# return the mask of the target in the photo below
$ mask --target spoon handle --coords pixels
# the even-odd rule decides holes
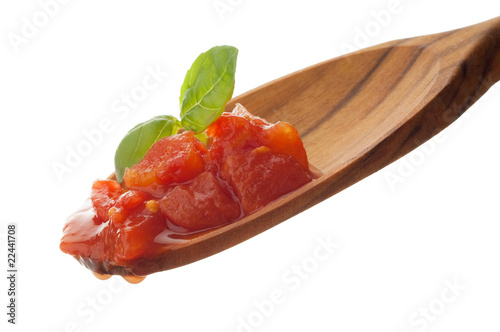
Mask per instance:
[[[448,70],[451,76],[459,68],[464,81],[471,81],[471,83],[479,84],[476,94],[482,95],[487,90],[496,82],[500,80],[500,16],[493,19],[460,29],[450,31],[435,35],[425,36],[410,40],[409,45],[414,44],[428,49],[428,51],[435,53],[440,59],[442,71]]]
[[[484,23],[483,22],[484,26],[486,35],[485,39],[487,43],[491,49],[492,55],[491,60],[489,64],[489,71],[494,81],[496,82],[500,80],[500,17],[491,20]]]
[[[478,45],[475,53],[478,57],[477,61],[483,63],[484,67],[484,71],[482,74],[482,78],[491,82],[491,85],[500,80],[500,17],[469,27],[471,31],[477,39],[477,43]],[[474,62],[474,59],[470,60]]]
[[[395,126],[395,130],[368,151],[326,174],[311,191],[307,208],[335,194],[388,165],[416,148],[448,126],[462,114],[494,84],[500,80],[500,17],[471,26],[447,32],[391,42],[376,46],[367,50],[395,48],[412,49],[411,57],[416,58],[432,59],[437,69],[434,74],[435,80],[426,97],[411,106],[410,115],[402,119]],[[365,49],[357,52],[367,52]]]

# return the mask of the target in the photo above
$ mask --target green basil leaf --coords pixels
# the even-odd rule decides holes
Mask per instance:
[[[206,132],[204,131],[197,134],[195,134],[195,137],[202,143],[206,146],[208,146],[209,141],[208,143],[209,138]]]
[[[219,117],[224,110],[226,103],[231,99],[234,88],[236,65],[238,50],[231,46],[216,46],[198,56],[187,73],[181,89],[180,101],[181,113],[181,125],[187,130],[191,130],[198,133],[203,131],[214,121]]]
[[[180,128],[180,123],[175,117],[167,115],[163,115],[161,116],[157,116],[145,122],[139,124],[129,131],[122,140],[117,149],[115,156],[115,171],[118,182],[122,182],[126,167],[131,167],[140,162],[148,150],[155,142],[164,137],[176,134]]]

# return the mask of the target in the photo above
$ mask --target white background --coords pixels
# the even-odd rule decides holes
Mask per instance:
[[[396,11],[379,24],[373,15],[389,8],[391,0],[363,1],[305,1],[219,0],[231,8],[218,14],[213,0],[185,1],[68,1],[52,11],[52,16],[44,23],[40,1],[1,1],[0,10],[1,209],[0,228],[1,269],[6,272],[6,223],[18,222],[18,325],[6,324],[7,278],[0,282],[1,330],[16,331],[305,331],[498,331],[500,327],[499,200],[500,88],[493,88],[457,122],[430,143],[350,188],[261,235],[220,254],[188,266],[149,276],[141,285],[124,285],[116,278],[101,282],[58,248],[64,221],[88,195],[92,181],[112,173],[114,151],[125,132],[137,123],[158,114],[178,114],[178,94],[185,73],[196,56],[214,45],[227,44],[240,48],[235,95],[296,70],[345,53],[342,46],[350,44],[356,49],[394,39],[450,30],[500,16],[500,3],[489,0],[461,1],[400,0]],[[113,129],[91,147],[91,151],[59,179],[52,166],[65,162],[69,149],[74,149],[86,139],[83,132],[97,130],[102,119],[110,119]],[[113,111],[121,97],[140,86],[150,67],[169,73],[159,85],[127,113]],[[313,256],[319,241],[336,241],[341,245],[319,263]],[[26,36],[26,24],[35,20],[40,27]],[[278,291],[284,294],[271,311],[269,302]],[[297,266],[310,271],[301,277],[293,274]],[[400,176],[398,184],[389,182],[387,177]],[[12,43],[14,36],[25,38],[21,44]],[[368,28],[369,34],[364,39],[358,35]],[[459,283],[459,289],[450,289],[449,283]]]

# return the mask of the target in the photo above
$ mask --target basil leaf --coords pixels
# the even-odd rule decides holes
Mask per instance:
[[[203,131],[214,121],[219,117],[224,110],[226,103],[231,99],[234,88],[236,65],[238,50],[231,46],[216,46],[198,56],[187,73],[181,89],[180,101],[181,113],[181,125],[187,130],[191,130],[198,133]]]
[[[195,137],[202,143],[206,146],[208,146],[209,140],[209,138],[206,132],[204,131],[197,134],[195,134]]]
[[[157,116],[145,122],[138,124],[127,133],[117,148],[115,156],[115,171],[118,182],[122,182],[126,167],[131,167],[140,162],[148,150],[155,142],[164,137],[176,134],[180,128],[179,122],[175,117],[167,115],[160,116]]]

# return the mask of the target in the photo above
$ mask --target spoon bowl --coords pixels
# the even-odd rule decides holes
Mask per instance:
[[[181,266],[212,255],[244,241],[274,226],[346,188],[391,163],[420,145],[441,131],[456,119],[500,78],[500,17],[470,27],[443,33],[389,42],[326,61],[275,80],[232,99],[225,108],[230,112],[238,102],[252,113],[273,122],[286,120],[297,128],[304,143],[310,161],[322,174],[319,178],[243,219],[171,245],[160,256],[142,260],[130,269],[134,275],[144,275]]]

